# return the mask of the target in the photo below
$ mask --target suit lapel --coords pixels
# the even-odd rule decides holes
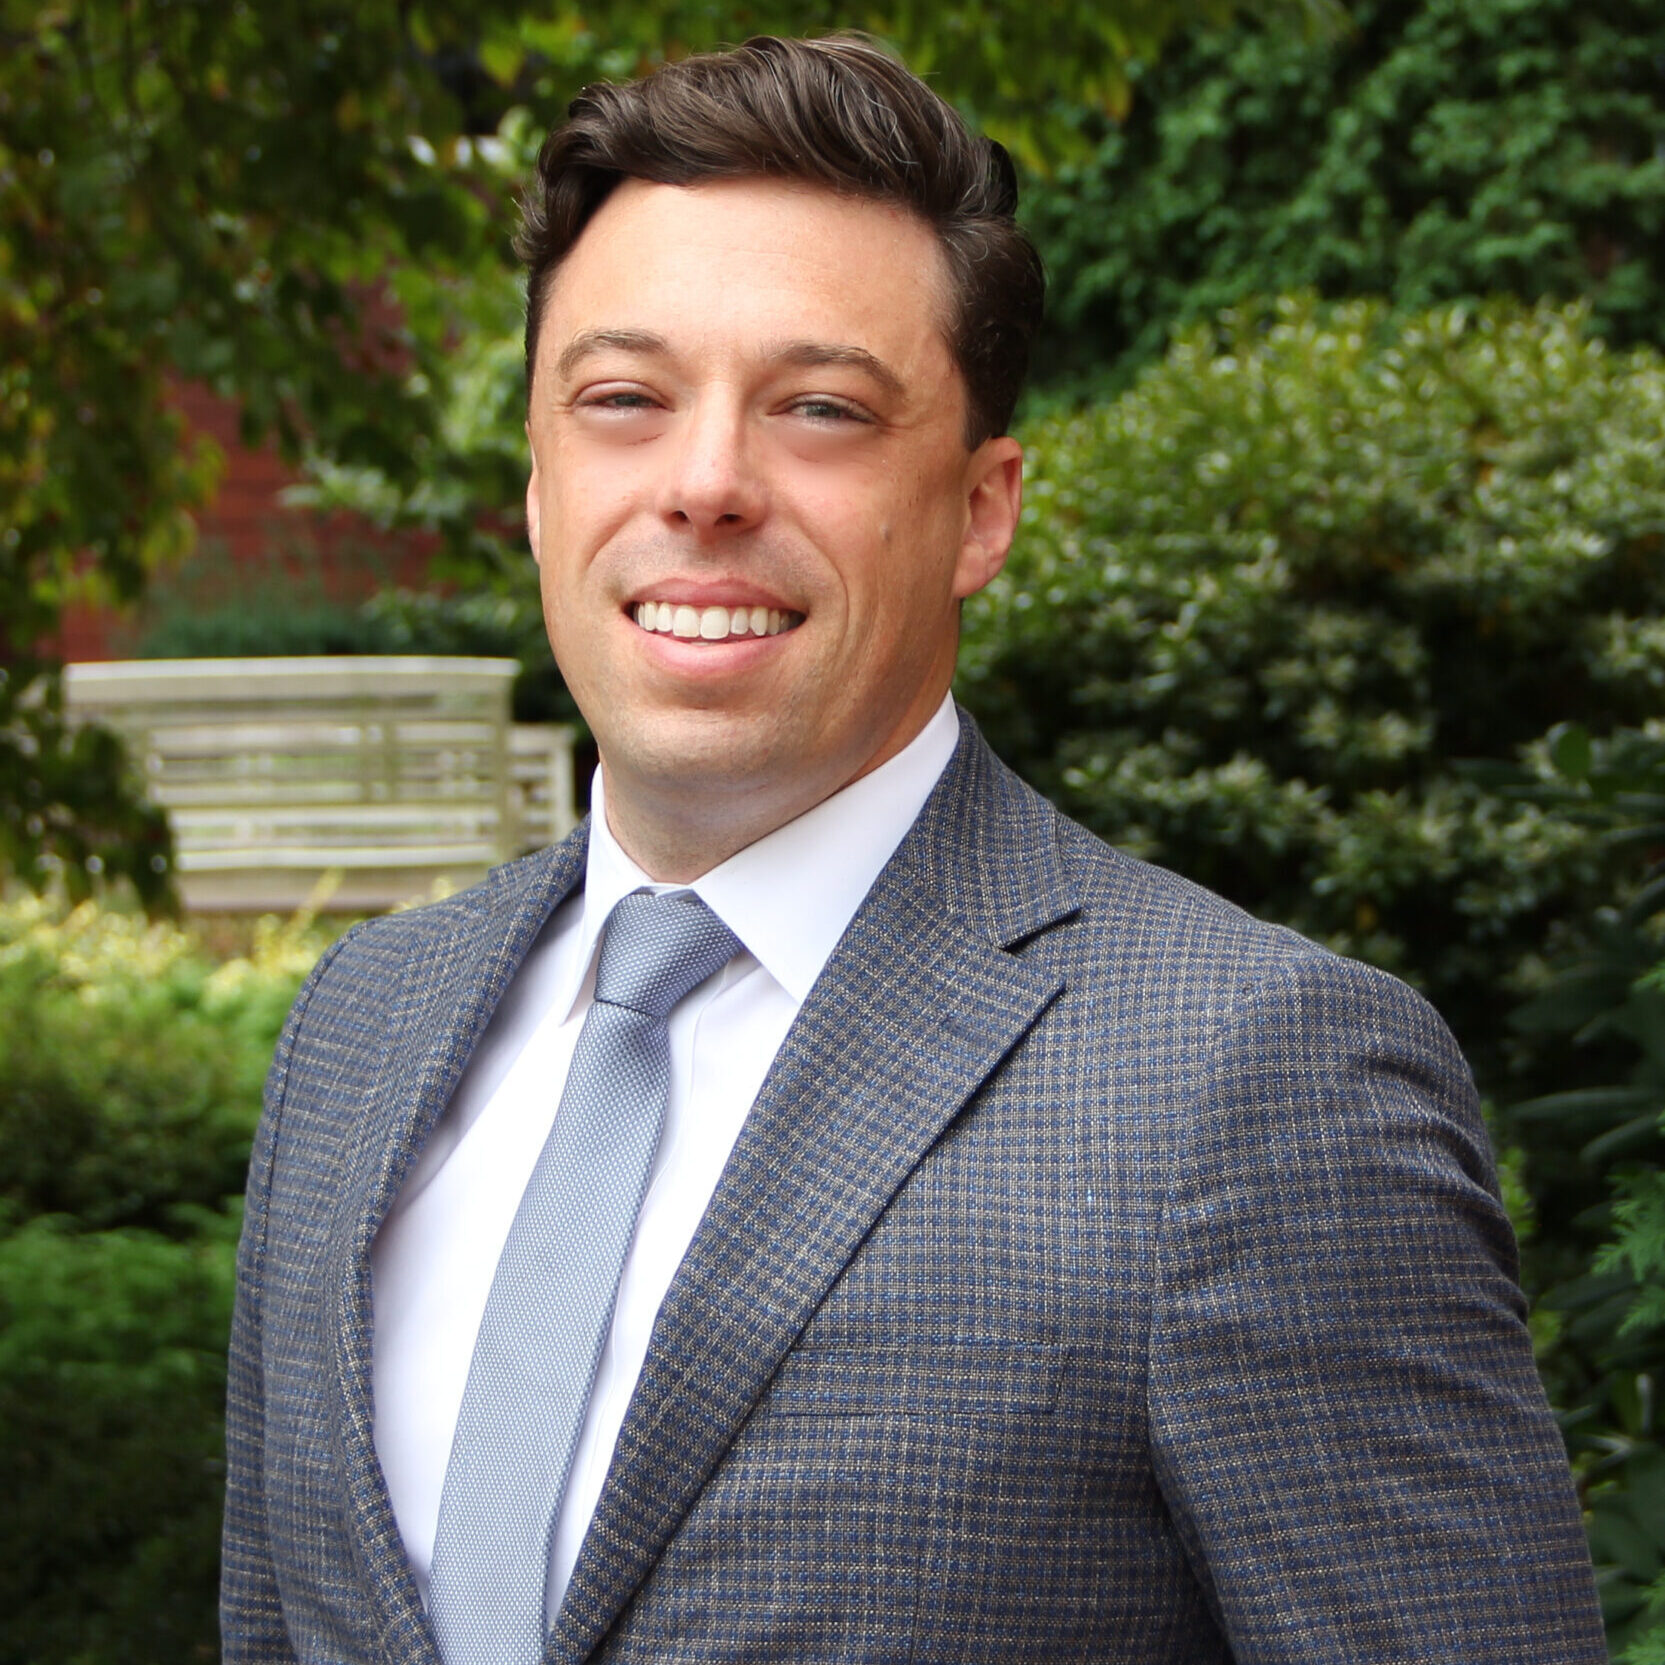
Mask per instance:
[[[393,1002],[386,1047],[346,1166],[347,1182],[336,1218],[334,1341],[337,1386],[336,1428],[356,1550],[378,1603],[385,1659],[430,1665],[438,1659],[397,1527],[373,1443],[371,1245],[406,1175],[451,1095],[503,994],[552,911],[583,878],[588,830],[582,826],[559,846],[531,861],[498,872],[479,895],[459,898],[458,907],[473,907],[471,919],[440,908],[426,914],[427,937],[400,965],[402,988]]]
[[[964,718],[961,745],[920,818],[864,902],[788,1033],[664,1303],[604,1488],[545,1658],[577,1662],[593,1651],[652,1567],[781,1361],[894,1194],[971,1096],[1063,986],[1050,972],[1004,951],[1073,910],[1054,840],[1051,813],[1002,769]]]

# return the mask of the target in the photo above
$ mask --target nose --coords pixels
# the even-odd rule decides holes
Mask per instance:
[[[759,469],[745,411],[738,400],[713,395],[696,401],[683,415],[674,445],[667,448],[666,467],[661,486],[660,512],[668,522],[706,536],[745,530],[760,523],[768,501],[765,483]]]

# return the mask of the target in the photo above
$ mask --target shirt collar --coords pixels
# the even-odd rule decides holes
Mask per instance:
[[[601,771],[593,777],[587,871],[571,986],[557,991],[556,1008],[569,1013],[583,985],[604,923],[617,901],[639,888],[662,892],[690,890],[701,897],[796,1004],[801,1005],[876,878],[911,826],[953,754],[960,735],[957,714],[950,694],[917,737],[893,758],[685,886],[656,883],[621,849],[607,823]]]

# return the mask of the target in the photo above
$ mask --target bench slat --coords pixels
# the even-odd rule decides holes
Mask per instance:
[[[132,661],[66,667],[66,704],[75,720],[103,722],[122,734],[142,773],[149,798],[168,811],[174,827],[181,887],[189,907],[225,909],[297,906],[327,872],[342,875],[334,905],[357,909],[392,905],[433,887],[471,883],[495,863],[564,836],[574,823],[571,730],[561,725],[512,725],[508,689],[518,667],[510,660],[345,656],[315,659]]]

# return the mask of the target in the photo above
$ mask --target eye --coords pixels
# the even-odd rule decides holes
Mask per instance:
[[[822,395],[808,395],[795,400],[788,406],[790,412],[817,424],[834,425],[842,423],[871,424],[873,417],[854,403]]]
[[[628,411],[657,409],[657,401],[646,392],[632,389],[598,389],[581,393],[573,403],[583,409]]]

